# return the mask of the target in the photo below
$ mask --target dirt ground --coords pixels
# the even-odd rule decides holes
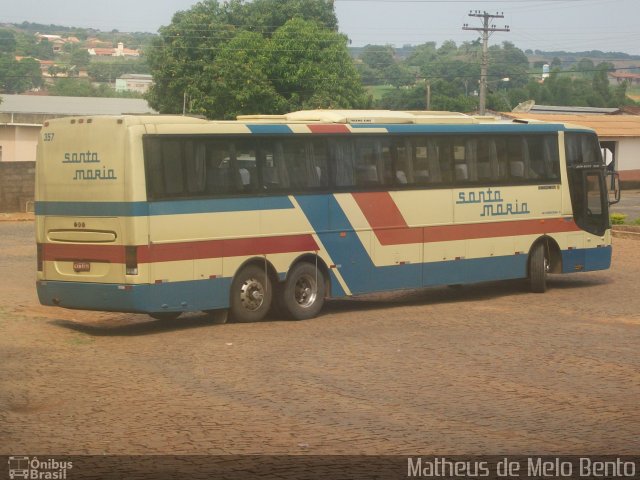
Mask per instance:
[[[640,354],[639,242],[615,238],[613,268],[609,271],[551,277],[550,290],[544,295],[528,293],[523,282],[490,283],[456,289],[438,288],[330,302],[320,317],[304,322],[269,321],[260,323],[215,325],[203,315],[191,315],[173,322],[152,321],[148,316],[63,310],[39,306],[34,289],[35,251],[32,222],[1,222],[0,227],[0,454],[75,454],[431,454],[637,454],[640,450]]]

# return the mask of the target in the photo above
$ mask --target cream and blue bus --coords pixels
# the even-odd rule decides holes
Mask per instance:
[[[49,120],[41,131],[36,170],[37,290],[41,304],[74,309],[143,313],[159,318],[175,318],[185,311],[229,312],[236,321],[260,321],[272,309],[285,318],[304,319],[317,316],[326,299],[376,292],[502,280],[526,279],[533,293],[547,290],[547,275],[608,269],[612,253],[606,172],[596,134],[587,128],[558,123],[516,122],[444,112],[342,111],[305,111],[275,116],[243,116],[234,121],[214,121],[178,116],[103,116]]]

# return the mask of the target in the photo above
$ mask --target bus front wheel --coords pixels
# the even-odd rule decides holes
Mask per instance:
[[[549,261],[546,254],[545,248],[543,243],[538,243],[531,251],[529,263],[529,281],[532,292],[539,293],[544,293],[547,289],[547,274],[549,270]]]
[[[313,318],[318,314],[324,304],[325,292],[325,280],[324,275],[320,269],[310,263],[302,262],[294,266],[288,274],[284,286],[280,292],[281,298],[279,302],[287,315],[296,320],[301,320]]]
[[[268,275],[264,270],[257,266],[253,265],[249,265],[241,270],[235,277],[232,283],[231,288],[230,308],[233,319],[237,322],[257,322],[263,319],[269,310],[271,305],[273,294],[273,287]]]

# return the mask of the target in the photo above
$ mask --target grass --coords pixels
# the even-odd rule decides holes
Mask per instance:
[[[371,86],[366,87],[367,91],[372,97],[374,101],[380,100],[384,95],[386,93],[394,89],[394,87],[389,85],[377,85]]]
[[[640,217],[632,221],[627,221],[627,215],[620,213],[610,213],[611,225],[633,225],[640,226]]]
[[[632,85],[634,86],[629,86],[627,89],[627,96],[631,98],[632,100],[636,101],[640,101],[640,85]]]

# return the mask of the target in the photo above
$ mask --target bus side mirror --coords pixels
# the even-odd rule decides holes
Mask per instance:
[[[621,196],[619,172],[610,172],[607,176],[607,181],[608,197],[609,205],[617,204],[620,200]]]

